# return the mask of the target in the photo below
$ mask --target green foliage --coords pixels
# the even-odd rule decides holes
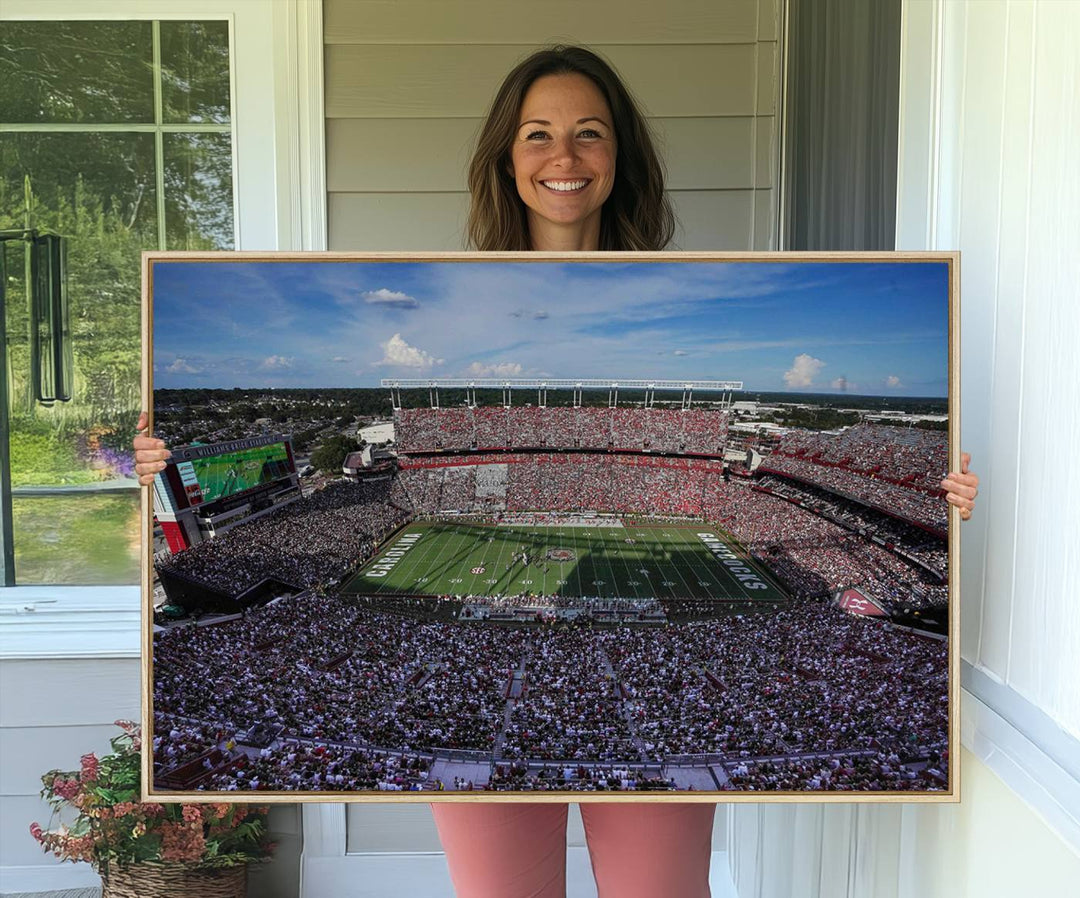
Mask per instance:
[[[311,455],[310,463],[317,469],[326,473],[340,474],[344,461],[348,454],[357,450],[361,447],[356,439],[339,434],[334,434],[323,442]]]
[[[82,756],[80,771],[52,770],[42,776],[41,795],[53,809],[53,820],[62,812],[78,812],[73,823],[48,831],[35,822],[29,830],[46,852],[52,852],[62,860],[90,862],[98,871],[148,862],[171,862],[206,868],[240,865],[269,859],[273,847],[268,838],[266,820],[268,809],[222,803],[189,805],[140,802],[141,781],[140,734],[138,725],[128,721],[116,721],[124,732],[110,741],[114,752],[100,758],[91,753]]]
[[[91,471],[80,465],[74,447],[69,444],[62,444],[55,432],[46,434],[20,431],[13,428],[10,440],[12,483],[17,486],[27,485],[88,483],[97,479]]]
[[[772,421],[785,426],[796,427],[811,430],[831,430],[856,424],[860,419],[859,412],[844,412],[830,407],[818,407],[802,408],[793,406],[784,408],[773,413],[770,417]]]
[[[15,497],[12,504],[15,539],[15,559],[18,581],[23,584],[135,584],[139,582],[139,549],[141,532],[138,489],[118,493]]]

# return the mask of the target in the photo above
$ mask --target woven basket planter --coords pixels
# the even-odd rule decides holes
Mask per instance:
[[[156,864],[142,863],[132,865],[123,870],[116,868],[109,871],[108,875],[102,875],[102,898],[192,898],[246,898],[247,866],[242,865],[211,870],[198,870],[182,864],[166,863]]]

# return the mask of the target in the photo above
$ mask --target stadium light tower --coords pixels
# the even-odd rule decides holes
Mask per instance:
[[[734,392],[743,390],[743,382],[731,380],[700,380],[694,381],[624,378],[543,378],[482,378],[464,379],[451,377],[431,379],[382,379],[381,386],[390,390],[392,406],[396,409],[401,409],[401,389],[428,389],[431,408],[439,408],[438,388],[465,389],[466,403],[474,408],[478,405],[477,388],[502,390],[502,405],[507,408],[512,407],[512,394],[515,389],[536,389],[538,406],[547,407],[548,390],[568,389],[572,391],[572,406],[581,407],[583,401],[582,394],[584,389],[607,389],[609,393],[609,407],[617,406],[619,388],[645,391],[645,405],[652,408],[657,390],[674,393],[682,392],[682,409],[691,408],[694,391],[721,394],[720,404],[725,408],[730,406]]]

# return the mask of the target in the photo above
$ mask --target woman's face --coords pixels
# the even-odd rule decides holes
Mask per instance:
[[[613,187],[617,146],[611,113],[601,92],[589,78],[577,73],[542,76],[531,85],[521,105],[518,128],[511,149],[511,166],[518,193],[527,208],[530,237],[534,248],[596,249],[598,245],[601,210]]]

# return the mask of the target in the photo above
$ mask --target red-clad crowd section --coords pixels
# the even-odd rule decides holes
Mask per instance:
[[[721,454],[727,436],[728,416],[725,411],[702,409],[670,409],[627,407],[461,407],[401,409],[395,411],[395,438],[398,451],[405,453],[470,450],[566,448],[643,451],[701,455]]]

